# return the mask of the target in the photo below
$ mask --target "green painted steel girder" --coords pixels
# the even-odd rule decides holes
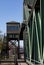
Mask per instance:
[[[44,0],[41,0],[41,13],[42,25],[42,39],[43,51],[43,61],[44,59]]]

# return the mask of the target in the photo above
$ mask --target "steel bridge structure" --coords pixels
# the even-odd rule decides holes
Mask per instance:
[[[36,65],[36,64],[40,65],[44,65],[44,0],[24,0],[23,5],[23,22],[20,26],[20,23],[12,22],[13,23],[9,22],[11,23],[7,23],[7,43],[11,40],[14,39],[18,41],[18,48],[19,46],[19,40],[23,40],[24,42],[24,59],[28,64],[29,65]],[[18,59],[20,57],[19,54],[19,52],[18,53]],[[17,28],[17,26],[18,26],[18,27]],[[8,27],[9,27],[9,28],[8,29]],[[10,30],[9,31],[9,29],[10,29]],[[15,30],[14,31],[14,29],[15,29]],[[7,46],[8,46],[9,45],[7,45]],[[18,50],[19,51],[19,48]]]
[[[29,65],[29,62],[36,64],[43,64],[44,62],[44,0],[24,0],[23,7],[23,22],[24,26],[23,30],[24,28],[23,33],[24,47],[24,54],[25,60]]]

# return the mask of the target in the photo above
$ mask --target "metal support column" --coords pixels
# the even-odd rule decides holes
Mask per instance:
[[[44,61],[44,0],[41,0],[41,13],[42,25],[42,43],[43,55],[43,63]]]
[[[20,59],[20,44],[18,39],[18,59]]]

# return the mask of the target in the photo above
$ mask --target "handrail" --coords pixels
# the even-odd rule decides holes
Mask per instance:
[[[0,60],[0,63],[8,63],[10,62],[13,63],[11,62],[15,63],[16,61],[19,62],[24,62],[26,61],[22,59],[18,59],[16,60]]]

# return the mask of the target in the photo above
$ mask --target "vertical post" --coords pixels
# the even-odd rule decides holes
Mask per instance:
[[[9,38],[8,40],[8,36],[7,34],[7,38],[6,49],[6,57],[9,58],[9,49],[8,44]]]
[[[20,49],[19,51],[20,47],[20,44],[18,39],[18,59],[20,59],[20,51],[19,53]]]
[[[23,37],[24,43],[24,60],[26,61],[27,54],[26,49],[26,44],[25,40],[26,42],[25,36],[26,34],[25,33],[26,31],[24,29],[23,33]]]
[[[43,58],[43,63],[44,61],[44,0],[41,0],[41,15],[42,27],[42,46]]]

